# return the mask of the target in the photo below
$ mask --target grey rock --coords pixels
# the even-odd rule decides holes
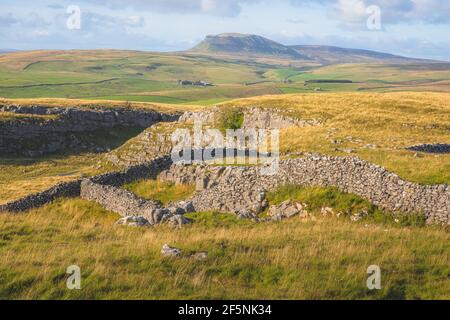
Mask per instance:
[[[208,256],[208,253],[206,252],[198,252],[196,253],[191,256],[193,259],[201,261],[202,260],[206,260]]]
[[[172,215],[167,219],[167,223],[171,226],[173,227],[180,228],[184,225],[191,223],[191,220],[187,218],[182,215]]]
[[[141,216],[128,216],[120,219],[116,222],[117,225],[121,225],[135,227],[150,227],[151,225],[148,220]]]
[[[179,257],[182,255],[182,251],[179,249],[172,247],[171,248],[168,244],[164,244],[161,251],[161,254],[166,257]]]

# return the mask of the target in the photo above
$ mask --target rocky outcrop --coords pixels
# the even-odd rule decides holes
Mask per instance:
[[[301,127],[305,127],[314,126],[320,125],[320,121],[315,119],[302,119],[284,114],[280,111],[275,110],[271,109],[270,110],[266,110],[259,108],[252,108],[244,111],[244,121],[242,126],[245,130],[247,128],[254,129],[252,128],[272,129],[281,129],[293,126]]]
[[[164,132],[170,133],[174,131],[176,128],[173,123],[159,123],[147,129],[120,147],[110,152],[105,155],[106,160],[117,167],[127,167],[141,164],[165,154],[170,154],[172,147],[172,142],[170,138],[170,134],[164,134]]]
[[[294,116],[289,115],[277,109],[264,109],[256,107],[251,107],[242,109],[242,112],[244,120],[242,125],[242,129],[253,129],[257,128],[264,129],[281,129],[293,126],[304,127],[320,125],[321,121],[314,119],[300,119]],[[215,107],[214,109],[200,112],[185,112],[179,119],[180,122],[189,122],[200,121],[206,124],[211,124],[220,119],[221,110],[220,107]]]
[[[52,118],[37,118],[15,119],[0,122],[0,152],[7,154],[18,154],[26,156],[42,155],[48,153],[56,152],[69,147],[73,148],[76,144],[81,144],[77,135],[95,131],[101,129],[107,129],[119,126],[131,126],[145,128],[149,127],[156,123],[170,121],[175,121],[179,118],[180,114],[167,114],[151,110],[137,110],[100,108],[94,109],[36,107],[31,106],[27,107],[4,105],[0,105],[0,111],[20,114],[39,115],[52,115]]]
[[[7,112],[20,114],[37,115],[52,115],[57,116],[47,124],[53,130],[60,132],[73,131],[71,132],[80,131],[92,130],[92,127],[113,127],[117,125],[123,125],[144,127],[148,127],[155,123],[159,122],[176,121],[181,115],[176,113],[170,114],[144,109],[108,108],[99,107],[95,108],[55,107],[29,106],[0,105],[0,112]],[[44,130],[48,128],[36,128],[36,130]]]

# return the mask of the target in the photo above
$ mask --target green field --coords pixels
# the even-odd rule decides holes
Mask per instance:
[[[67,98],[153,102],[181,104],[197,104],[208,105],[232,99],[270,94],[296,93],[321,91],[334,92],[348,92],[364,90],[377,91],[449,91],[450,71],[450,64],[428,64],[423,65],[411,64],[394,65],[390,64],[341,64],[324,66],[314,65],[293,61],[287,66],[285,60],[272,59],[268,61],[249,60],[211,55],[197,55],[190,53],[173,53],[169,54],[128,51],[36,51],[12,53],[0,56],[0,97],[9,98]],[[180,87],[177,80],[201,80],[213,83],[214,87],[201,88],[190,86]],[[333,83],[304,85],[307,80],[352,80],[352,84]]]

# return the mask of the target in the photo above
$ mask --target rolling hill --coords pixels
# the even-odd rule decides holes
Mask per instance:
[[[251,35],[235,33],[225,33],[223,34],[207,36],[200,44],[188,51],[198,53],[216,55],[259,56],[269,56],[314,62],[320,64],[364,63],[432,63],[436,61],[404,57],[387,53],[358,49],[344,48],[332,46],[310,45],[300,45],[288,46],[257,35]]]
[[[232,99],[270,94],[327,92],[384,91],[438,91],[450,92],[450,63],[405,58],[372,51],[321,46],[287,46],[259,36],[228,33],[216,36],[209,36],[195,48],[187,51],[166,53],[118,50],[45,50],[12,52],[0,54],[0,98],[58,98],[110,100],[211,105]],[[204,81],[214,85],[205,87],[179,85],[179,80]]]
[[[305,56],[322,64],[360,63],[431,63],[436,61],[410,58],[399,56],[387,53],[358,49],[353,49],[331,46],[309,45],[298,45],[289,47]]]

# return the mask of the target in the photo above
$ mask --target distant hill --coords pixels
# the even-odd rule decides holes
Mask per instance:
[[[0,54],[8,53],[13,52],[17,51],[16,50],[10,49],[0,49]]]
[[[419,62],[431,61],[404,57],[391,54],[367,50],[357,49],[353,49],[330,46],[308,45],[298,45],[289,47],[307,57],[323,64],[353,63],[365,63],[376,62],[397,63],[408,62],[406,63]]]
[[[200,44],[188,51],[197,52],[205,54],[223,54],[241,56],[273,56],[297,60],[305,60],[316,63],[323,64],[362,63],[415,63],[434,62],[430,60],[417,59],[404,57],[391,54],[360,49],[353,49],[330,46],[310,45],[303,45],[287,46],[260,36],[235,33],[225,33],[223,34],[207,36]]]
[[[232,33],[225,33],[223,34],[207,36],[200,44],[190,50],[191,51],[206,53],[216,53],[245,55],[283,56],[281,57],[287,57],[293,59],[305,59],[309,60],[309,58],[303,55],[295,49],[257,35],[251,35]]]

